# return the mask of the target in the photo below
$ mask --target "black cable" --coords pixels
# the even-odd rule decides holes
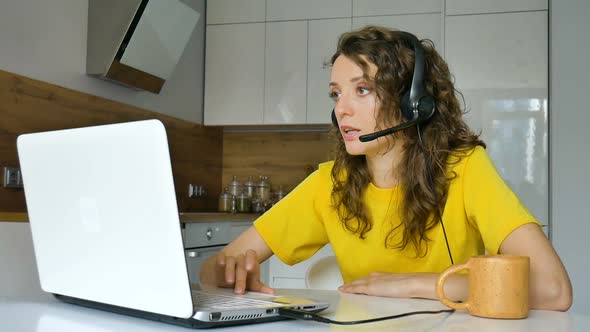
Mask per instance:
[[[431,162],[429,157],[427,153],[426,154],[426,149],[423,143],[420,126],[418,123],[417,125],[418,140],[426,163],[426,170],[428,178],[429,185],[433,193],[436,204],[436,208],[435,212],[440,222],[442,229],[444,237],[450,260],[452,266],[454,264],[454,260],[450,248],[447,236],[446,231],[442,218],[442,214],[440,210],[440,203],[438,198],[438,194],[435,187],[431,169]]]
[[[428,314],[451,313],[455,311],[455,309],[450,309],[434,311],[417,311],[404,313],[396,315],[380,317],[376,318],[361,320],[351,321],[337,321],[326,318],[317,314],[302,310],[290,308],[279,308],[278,312],[280,316],[302,320],[313,321],[330,324],[341,325],[353,325],[371,323],[385,320],[401,318],[403,317],[421,314]]]

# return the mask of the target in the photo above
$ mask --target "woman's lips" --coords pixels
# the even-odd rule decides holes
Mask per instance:
[[[360,130],[352,127],[346,126],[341,126],[340,128],[342,136],[345,141],[353,141],[358,140],[358,136],[360,135]]]

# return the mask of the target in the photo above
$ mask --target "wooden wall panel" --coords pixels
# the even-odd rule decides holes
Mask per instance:
[[[268,175],[271,183],[273,192],[281,184],[287,191],[291,190],[309,174],[317,169],[318,164],[332,159],[332,151],[333,143],[331,134],[327,129],[323,131],[299,132],[225,132],[223,143],[223,163],[222,184],[226,187],[234,175],[238,175],[240,182],[246,182],[248,175],[254,176],[254,180],[258,181],[258,175]]]
[[[0,71],[0,171],[5,166],[18,166],[18,159],[16,149],[16,137],[20,134],[34,132],[157,118],[163,122],[167,130],[178,201],[180,211],[209,211],[217,209],[217,199],[221,187],[223,134],[220,128],[206,127],[124,104],[2,71]],[[25,212],[26,208],[23,191],[0,187],[0,212]],[[203,199],[188,198],[187,189],[189,183],[204,185],[208,191],[208,196]]]

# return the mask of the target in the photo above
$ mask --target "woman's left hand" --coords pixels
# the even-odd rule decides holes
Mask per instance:
[[[338,290],[347,293],[353,293],[377,296],[405,298],[417,297],[426,298],[433,298],[435,289],[435,285],[438,274],[432,273],[408,273],[398,274],[374,272],[365,277],[350,282],[339,287]]]

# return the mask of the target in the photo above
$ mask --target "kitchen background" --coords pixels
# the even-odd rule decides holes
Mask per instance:
[[[175,69],[159,94],[137,91],[86,76],[88,1],[54,0],[46,2],[2,0],[0,7],[0,167],[18,165],[14,143],[19,133],[134,120],[156,117],[164,122],[168,130],[180,211],[215,210],[217,196],[234,174],[244,180],[247,175],[268,175],[272,183],[291,189],[321,162],[330,159],[329,113],[331,108],[324,82],[330,70],[322,67],[339,33],[370,23],[388,25],[411,31],[424,38],[432,39],[455,73],[458,87],[465,94],[469,123],[481,131],[500,172],[538,218],[544,223],[573,280],[576,295],[573,309],[590,313],[590,290],[584,283],[590,272],[584,269],[589,260],[577,253],[590,228],[585,222],[584,199],[588,182],[585,171],[590,165],[590,158],[580,154],[587,136],[584,124],[589,118],[582,102],[588,69],[582,62],[589,54],[588,46],[571,37],[589,27],[582,17],[590,8],[585,0],[564,2],[541,0],[498,1],[435,0],[421,1],[354,0],[294,1],[268,0],[193,0],[184,2],[202,14]],[[21,225],[0,224],[0,261],[10,260],[20,244],[12,239],[23,235]],[[0,213],[26,212],[22,190],[0,188]],[[185,191],[189,183],[204,185],[209,193],[205,198],[189,198]]]

